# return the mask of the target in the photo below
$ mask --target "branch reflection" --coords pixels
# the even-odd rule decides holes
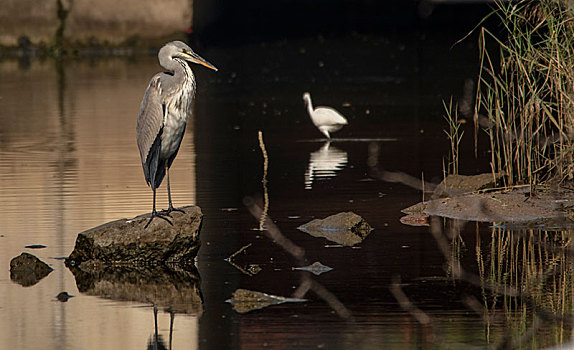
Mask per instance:
[[[275,224],[271,218],[267,215],[263,215],[263,211],[252,197],[245,197],[244,202],[250,212],[256,220],[264,219],[264,231],[268,238],[281,247],[295,258],[296,264],[300,267],[306,266],[308,260],[305,255],[305,250],[283,235],[279,228]],[[352,319],[352,314],[338,298],[313,278],[312,272],[301,271],[301,281],[299,287],[294,291],[293,298],[303,299],[308,291],[312,291],[323,300],[343,319]]]

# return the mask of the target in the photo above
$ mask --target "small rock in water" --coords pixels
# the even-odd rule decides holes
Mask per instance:
[[[424,213],[419,213],[417,214],[412,214],[406,215],[400,218],[400,222],[403,224],[411,226],[430,226],[429,221],[429,215]]]
[[[311,235],[317,237],[323,237],[331,241],[348,246],[353,246],[363,241],[372,230],[371,226],[360,216],[352,212],[343,212],[328,217],[324,219],[315,219],[306,224],[299,226],[298,229]]]
[[[302,267],[297,267],[292,269],[296,270],[307,271],[312,273],[316,275],[319,275],[326,272],[333,270],[331,267],[324,265],[319,262],[314,262],[314,263],[308,266]]]
[[[225,301],[233,305],[233,309],[239,313],[245,313],[256,310],[262,309],[269,306],[290,302],[306,302],[306,299],[291,298],[287,298],[279,296],[271,295],[265,293],[243,289],[237,289],[233,294],[232,298]]]
[[[10,263],[10,276],[11,280],[25,287],[34,285],[49,274],[53,269],[33,255],[25,252],[19,256],[12,259]]]
[[[65,292],[60,292],[56,297],[57,300],[61,302],[66,302],[71,298],[75,296],[71,295],[64,291]]]
[[[257,274],[257,273],[261,272],[262,268],[257,264],[250,264],[247,269],[247,271],[248,271],[253,275]]]
[[[401,210],[401,212],[408,215],[413,214],[423,214],[426,209],[426,205],[424,202],[420,202],[407,208]]]
[[[34,245],[29,245],[25,246],[25,248],[32,249],[42,249],[47,247],[45,245],[37,244],[32,244]]]

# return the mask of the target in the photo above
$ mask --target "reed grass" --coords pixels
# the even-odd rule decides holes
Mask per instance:
[[[494,33],[483,27],[480,31],[480,68],[474,115],[475,130],[483,129],[489,137],[491,152],[491,169],[493,173],[506,172],[503,185],[529,184],[534,191],[537,184],[553,179],[561,182],[574,179],[573,149],[574,145],[572,138],[574,131],[574,15],[571,2],[555,0],[497,2],[494,14],[500,19],[503,34]],[[487,118],[487,123],[479,123],[479,118]],[[497,52],[492,52],[493,44],[499,48]]]
[[[444,117],[448,124],[448,129],[444,131],[449,141],[450,145],[448,163],[443,165],[443,172],[446,171],[445,173],[457,175],[459,168],[459,148],[464,133],[461,129],[460,121],[458,117],[457,106],[453,104],[452,97],[448,104],[443,100],[443,106],[446,113]]]

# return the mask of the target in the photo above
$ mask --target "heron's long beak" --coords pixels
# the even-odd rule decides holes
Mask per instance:
[[[187,57],[185,58],[189,61],[198,64],[202,65],[213,70],[218,71],[218,70],[215,66],[208,62],[193,51],[186,51],[185,53]]]

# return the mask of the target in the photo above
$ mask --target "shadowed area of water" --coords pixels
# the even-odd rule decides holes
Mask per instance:
[[[145,184],[135,140],[135,124],[142,95],[151,76],[160,70],[155,57],[122,57],[96,60],[34,61],[23,67],[11,60],[0,62],[0,271],[0,313],[0,338],[7,349],[143,349],[159,342],[174,349],[271,348],[401,348],[492,344],[506,335],[509,319],[495,318],[486,323],[463,302],[468,296],[494,305],[478,286],[455,280],[445,267],[445,259],[428,227],[402,226],[400,210],[422,200],[420,191],[400,183],[385,182],[378,175],[387,170],[438,183],[443,175],[443,158],[449,146],[443,132],[442,99],[462,97],[465,80],[475,77],[477,56],[474,41],[451,47],[457,36],[436,35],[376,36],[353,34],[334,38],[318,37],[223,48],[207,48],[198,52],[220,69],[217,73],[195,67],[198,84],[194,113],[170,176],[175,206],[197,204],[203,209],[202,246],[197,260],[203,304],[201,312],[171,314],[161,309],[156,315],[150,303],[122,301],[109,295],[81,293],[72,274],[61,259],[71,253],[77,233],[106,222],[151,211],[152,194]],[[487,279],[488,259],[501,257],[491,250],[493,242],[509,242],[499,230],[468,222],[450,242],[451,253],[459,258],[463,266]],[[298,225],[344,211],[354,211],[375,228],[361,244],[345,248],[297,230]],[[301,95],[310,90],[316,105],[331,105],[347,117],[350,123],[327,144],[307,117]],[[309,300],[304,303],[283,304],[245,314],[236,313],[226,301],[238,287],[286,297],[298,296]],[[32,252],[55,270],[35,286],[23,287],[9,280],[8,262],[23,251]],[[259,230],[259,217],[251,214],[244,202],[264,206],[263,161],[257,131],[262,131],[269,164],[266,176],[268,213],[281,236],[270,236]],[[433,327],[423,327],[400,306],[389,290],[394,277],[400,276],[404,291],[414,303],[433,318]],[[489,168],[472,158],[471,137],[463,144],[464,168],[471,173]],[[317,261],[334,269],[318,276],[292,268]],[[160,209],[168,206],[164,185],[157,194]],[[64,303],[55,299],[62,290],[76,296]],[[228,263],[225,259],[248,244],[247,248]],[[44,244],[45,249],[25,249],[25,245]],[[257,273],[247,273],[254,265],[262,269]],[[276,244],[286,238],[292,245]],[[186,286],[184,278],[173,285]]]

